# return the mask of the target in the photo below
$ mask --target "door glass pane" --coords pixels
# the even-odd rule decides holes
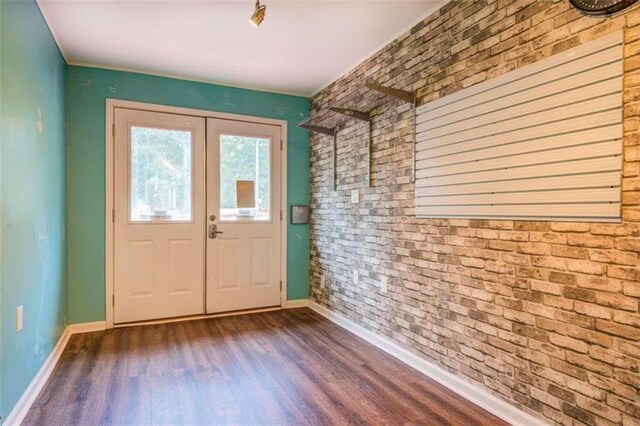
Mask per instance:
[[[192,132],[185,131],[148,128],[142,127],[131,127],[130,221],[190,221],[192,217]]]
[[[220,135],[220,219],[224,221],[266,221],[271,220],[270,205],[270,139],[230,135]]]

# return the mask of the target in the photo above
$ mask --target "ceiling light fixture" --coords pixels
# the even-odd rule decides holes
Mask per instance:
[[[265,17],[266,9],[267,5],[260,5],[260,1],[258,0],[257,0],[255,6],[255,10],[253,14],[249,20],[252,25],[256,28],[258,28],[263,21]]]

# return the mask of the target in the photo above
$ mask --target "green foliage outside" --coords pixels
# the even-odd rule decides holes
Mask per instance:
[[[174,219],[191,219],[191,136],[189,132],[172,130],[134,127],[131,130],[131,195],[132,219],[143,220],[149,215],[160,210],[167,211]],[[236,209],[236,180],[253,180],[256,185],[257,204],[260,211],[269,211],[270,143],[269,139],[265,139],[228,135],[221,135],[220,146],[221,209]]]
[[[160,129],[133,127],[131,131],[131,197],[132,219],[142,219],[155,211],[164,210],[170,213],[173,219],[191,219],[191,132]]]
[[[229,135],[221,135],[220,149],[221,203],[221,209],[236,209],[236,180],[251,180],[256,181],[257,203],[259,210],[269,210],[269,162],[270,158],[269,151],[270,140]]]

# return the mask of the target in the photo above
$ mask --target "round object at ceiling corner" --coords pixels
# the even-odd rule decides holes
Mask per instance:
[[[569,0],[569,3],[575,8],[585,15],[597,16],[601,16],[605,17],[622,11],[628,8],[639,0]]]

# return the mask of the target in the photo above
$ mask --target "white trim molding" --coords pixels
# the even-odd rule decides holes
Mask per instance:
[[[247,310],[226,312],[217,314],[205,314],[181,317],[170,318],[166,318],[155,320],[115,324],[112,328],[124,328],[142,326],[161,324],[202,320],[226,317],[260,313],[278,311],[282,310],[282,307],[277,306],[275,307],[270,307]]]
[[[38,372],[34,377],[29,385],[2,425],[5,426],[17,426],[21,424],[53,372],[55,367],[62,355],[71,336],[75,334],[80,334],[89,332],[102,331],[106,329],[106,325],[105,321],[99,321],[87,323],[70,324],[65,327],[56,344]]]
[[[2,425],[7,426],[17,426],[21,424],[33,404],[45,385],[52,373],[66,346],[72,333],[69,325],[67,326],[62,333],[53,349],[16,404]]]
[[[105,271],[105,305],[106,315],[105,328],[114,328],[114,309],[113,305],[114,283],[114,224],[112,220],[112,213],[114,209],[114,148],[115,142],[112,128],[115,122],[114,112],[116,108],[136,109],[146,111],[238,121],[271,125],[280,127],[282,140],[281,159],[281,192],[280,207],[282,211],[281,232],[281,274],[282,288],[279,308],[285,308],[287,304],[286,296],[287,292],[287,225],[289,216],[287,200],[288,194],[287,182],[288,168],[288,121],[286,120],[243,115],[190,108],[179,107],[107,98],[106,102],[105,141]],[[211,317],[211,315],[203,314],[195,317]],[[205,302],[203,298],[203,308]]]
[[[294,300],[287,300],[286,302],[285,309],[292,309],[309,307],[310,303],[310,299],[298,299]]]
[[[82,323],[75,324],[71,324],[68,326],[70,330],[70,335],[77,334],[86,333],[90,332],[103,331],[107,328],[106,325],[106,321],[98,321],[94,322]]]
[[[544,421],[540,420],[496,397],[480,387],[470,383],[434,364],[385,337],[379,336],[344,316],[316,303],[311,300],[309,308],[343,328],[354,334],[441,384],[464,398],[514,426],[529,426],[546,425]]]
[[[512,406],[482,389],[448,372],[393,342],[370,331],[343,316],[328,309],[308,299],[287,300],[286,309],[308,307],[319,314],[370,343],[455,392],[466,399],[513,425],[518,426],[544,425],[544,422]],[[71,324],[66,327],[52,351],[15,406],[3,424],[5,426],[17,426],[21,424],[33,404],[49,379],[69,340],[72,335],[90,332],[102,331],[107,328],[105,320],[87,323]]]

